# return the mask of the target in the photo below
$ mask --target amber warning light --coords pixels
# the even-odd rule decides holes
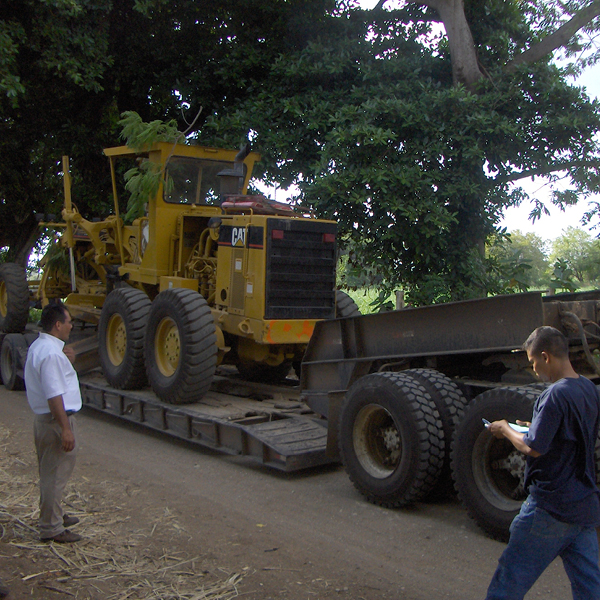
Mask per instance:
[[[281,230],[276,229],[272,230],[272,239],[277,240],[282,240],[284,237],[284,231],[282,230]]]
[[[335,241],[335,234],[333,233],[324,233],[323,236],[323,242],[326,243],[334,243]]]

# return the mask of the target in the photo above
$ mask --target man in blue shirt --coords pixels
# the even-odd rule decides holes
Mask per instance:
[[[518,433],[504,420],[491,423],[488,427],[489,432],[499,439],[506,438],[527,457],[525,485],[529,495],[510,527],[510,539],[488,589],[487,600],[521,600],[546,568],[557,556],[561,557],[571,584],[574,600],[600,600],[600,576],[597,533],[595,529],[600,523],[600,492],[596,485],[594,451],[600,423],[600,399],[595,384],[575,372],[569,360],[567,338],[553,327],[540,327],[533,332],[523,346],[536,374],[542,381],[552,383],[536,401],[528,433]]]

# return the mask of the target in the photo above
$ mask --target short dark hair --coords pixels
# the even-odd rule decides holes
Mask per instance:
[[[43,308],[40,320],[40,324],[44,332],[49,333],[53,328],[58,320],[63,324],[66,319],[66,315],[68,314],[68,310],[64,304],[60,301],[53,301]]]
[[[548,326],[543,326],[535,329],[530,335],[523,345],[523,350],[527,351],[533,356],[540,356],[543,351],[557,358],[568,358],[569,346],[568,341],[564,334],[555,328]]]

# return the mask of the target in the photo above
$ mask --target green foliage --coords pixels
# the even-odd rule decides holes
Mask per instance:
[[[578,228],[568,227],[559,238],[553,241],[549,260],[561,259],[568,266],[576,280],[583,285],[597,285],[600,281],[600,240],[594,238],[588,233]]]
[[[47,269],[54,270],[57,272],[66,274],[70,273],[70,266],[68,253],[66,248],[60,246],[56,238],[53,242],[49,244],[45,257],[45,262]]]
[[[543,61],[511,73],[502,72],[502,64],[491,64],[491,80],[483,80],[475,93],[453,85],[448,57],[439,53],[440,48],[420,44],[423,27],[412,22],[391,31],[389,19],[369,23],[369,42],[359,21],[331,23],[331,36],[309,43],[302,51],[281,58],[273,64],[269,85],[253,85],[238,111],[212,115],[203,129],[201,140],[231,143],[250,129],[257,133],[254,143],[262,150],[266,179],[284,187],[295,183],[299,190],[296,202],[338,222],[344,243],[351,244],[347,274],[359,283],[404,289],[411,301],[418,304],[480,296],[498,288],[495,266],[484,258],[481,252],[488,237],[495,233],[504,208],[522,201],[527,195],[511,183],[517,173],[552,170],[556,162],[595,159],[598,151],[591,137],[600,127],[598,111],[577,89],[569,86],[556,68]],[[498,36],[499,22],[488,30],[478,30],[479,22],[472,24],[483,45]],[[528,284],[520,274],[514,273],[515,290]],[[513,30],[528,31],[522,17],[518,28],[511,20]],[[591,181],[577,175],[578,185],[587,186]],[[509,57],[510,31],[502,59]]]
[[[573,279],[574,273],[565,260],[558,258],[554,264],[552,278],[549,285],[553,293],[562,291],[569,292],[575,292],[579,286]]]
[[[31,323],[38,324],[41,318],[42,309],[30,308],[29,311],[28,319],[28,323]]]
[[[547,243],[534,233],[523,234],[518,230],[510,234],[494,236],[490,239],[487,249],[490,271],[494,273],[497,283],[501,290],[508,292],[525,291],[529,289],[547,289],[549,281],[548,271],[549,265],[547,254]]]
[[[179,132],[177,122],[173,120],[166,122],[156,120],[145,124],[139,114],[133,111],[125,111],[119,123],[123,128],[121,135],[127,145],[138,152],[142,152],[157,142],[166,142],[176,144],[185,142],[185,137],[183,133]],[[126,183],[125,188],[130,194],[125,221],[130,222],[144,214],[145,205],[149,199],[157,195],[161,183],[169,187],[169,182],[163,179],[164,172],[160,165],[145,158],[139,158],[137,166],[130,169],[124,175]]]
[[[185,143],[185,135],[178,130],[178,125],[177,121],[173,119],[167,122],[160,120],[154,120],[146,124],[137,112],[133,111],[126,111],[122,113],[119,124],[122,128],[121,137],[125,142],[127,146],[138,152],[142,152],[154,144],[160,142],[166,142],[175,144],[180,143]]]

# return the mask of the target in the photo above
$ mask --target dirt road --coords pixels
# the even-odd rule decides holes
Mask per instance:
[[[9,392],[0,386],[0,575],[12,590],[11,600],[68,598],[91,599],[221,599],[239,597],[250,600],[286,599],[411,600],[478,600],[483,598],[503,545],[485,537],[468,518],[459,503],[421,504],[406,510],[385,510],[369,504],[355,491],[341,467],[329,467],[293,475],[277,473],[246,461],[198,449],[85,410],[77,416],[82,446],[68,495],[69,511],[82,519],[77,531],[86,538],[82,543],[66,546],[39,544],[36,535],[36,467],[32,441],[32,417],[23,392]],[[570,597],[570,588],[560,563],[554,563],[526,598],[563,599]]]

